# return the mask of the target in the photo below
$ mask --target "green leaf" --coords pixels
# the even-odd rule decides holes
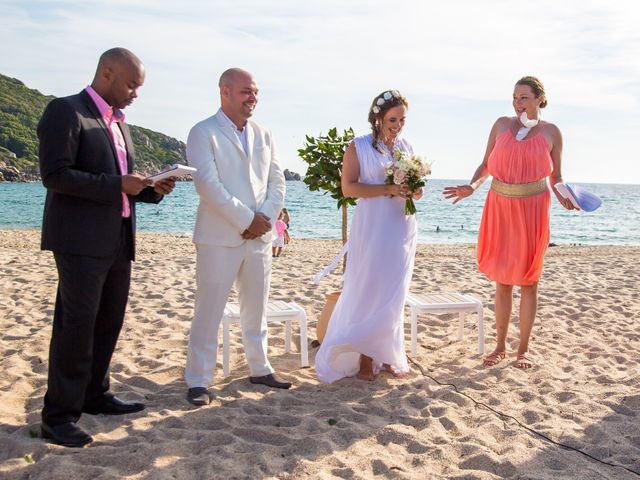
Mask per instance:
[[[328,130],[327,136],[321,134],[317,137],[305,135],[306,144],[298,150],[298,155],[308,166],[304,181],[310,191],[325,190],[324,194],[329,193],[332,198],[338,201],[338,209],[343,205],[356,205],[356,199],[344,197],[341,188],[342,162],[347,147],[354,137],[353,129],[351,127],[339,135],[336,126]]]

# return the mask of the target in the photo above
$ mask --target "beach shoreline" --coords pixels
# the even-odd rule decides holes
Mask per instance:
[[[524,427],[601,459],[640,473],[640,334],[636,325],[640,316],[640,271],[640,246],[559,245],[548,250],[540,286],[539,313],[530,344],[535,367],[526,373],[512,367],[517,343],[517,321],[512,321],[509,334],[509,358],[493,368],[483,368],[477,349],[476,318],[467,316],[463,340],[456,340],[457,315],[424,315],[419,318],[417,360],[427,377],[413,363],[408,381],[382,375],[371,384],[348,378],[329,385],[318,383],[313,368],[316,349],[310,349],[311,368],[300,368],[299,347],[284,353],[284,326],[270,322],[270,360],[278,372],[295,382],[290,391],[275,391],[248,383],[238,326],[231,331],[231,375],[223,379],[220,367],[213,382],[214,399],[210,407],[196,409],[186,402],[183,374],[195,286],[195,251],[190,235],[139,233],[128,311],[112,364],[112,389],[127,400],[142,400],[148,405],[144,412],[122,417],[83,415],[79,424],[96,438],[88,449],[71,450],[48,444],[38,438],[41,406],[46,384],[48,346],[57,278],[51,253],[39,251],[39,230],[0,230],[0,478],[70,479],[259,478],[452,478],[490,479],[505,478],[639,478],[626,469],[608,466],[545,440]],[[309,342],[315,338],[315,324],[324,304],[324,294],[341,288],[339,267],[316,287],[310,281],[339,251],[340,241],[295,239],[274,262],[270,299],[296,302],[305,309],[309,322]],[[484,304],[487,352],[494,346],[492,283],[477,271],[474,244],[418,244],[412,292],[455,291],[473,295]],[[410,339],[408,322],[405,327],[407,354]],[[517,419],[501,416],[476,402]],[[294,326],[294,345],[300,339]],[[516,294],[514,318],[520,300]]]

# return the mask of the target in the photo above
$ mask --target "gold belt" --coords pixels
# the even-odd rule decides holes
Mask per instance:
[[[494,178],[491,185],[491,189],[500,195],[507,197],[522,198],[540,194],[549,189],[545,178],[537,181],[523,184],[508,184],[500,181]]]

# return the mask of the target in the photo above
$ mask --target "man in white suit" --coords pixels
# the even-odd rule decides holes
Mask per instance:
[[[211,401],[208,388],[212,381],[216,365],[219,327],[232,284],[237,282],[244,350],[250,370],[250,382],[277,388],[289,388],[292,384],[277,377],[267,358],[267,329],[265,311],[270,283],[272,227],[283,205],[286,182],[277,160],[275,147],[271,133],[250,120],[258,100],[258,88],[251,74],[241,69],[233,68],[224,72],[220,78],[221,107],[216,114],[196,124],[189,133],[187,144],[188,164],[198,169],[193,176],[195,187],[200,199],[193,239],[197,250],[195,312],[190,333],[185,378],[189,388],[187,398],[195,406],[207,405]]]

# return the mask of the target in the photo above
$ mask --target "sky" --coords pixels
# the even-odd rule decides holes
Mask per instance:
[[[0,0],[0,73],[14,77],[45,94],[59,96],[75,94],[91,82],[100,53],[114,46],[126,47],[138,55],[146,66],[146,80],[135,103],[126,110],[128,123],[159,131],[185,141],[191,127],[219,109],[218,77],[228,67],[241,67],[253,73],[261,92],[253,120],[273,131],[282,167],[304,174],[306,165],[297,155],[307,136],[353,127],[357,135],[371,131],[366,116],[373,97],[386,89],[398,89],[410,102],[404,134],[416,151],[433,163],[433,178],[469,180],[482,160],[490,127],[499,116],[514,114],[511,104],[514,83],[524,75],[535,75],[544,82],[549,106],[542,111],[542,118],[558,125],[564,137],[562,171],[565,182],[640,183],[640,3],[636,0],[540,0],[533,2],[494,0],[405,1],[355,0],[247,0],[240,2],[209,0],[108,0]]]

